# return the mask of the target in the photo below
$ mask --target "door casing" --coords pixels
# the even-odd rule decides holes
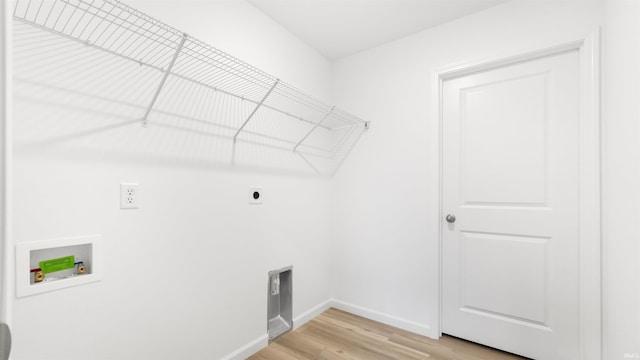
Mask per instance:
[[[439,199],[437,214],[438,214],[439,280],[436,291],[438,295],[436,333],[442,337],[442,324],[443,240],[443,221],[444,217],[442,192],[443,182],[442,86],[444,81],[470,74],[575,50],[580,52],[580,109],[579,152],[580,170],[579,175],[580,217],[579,224],[580,250],[579,259],[580,265],[579,272],[580,358],[584,360],[602,359],[601,288],[601,234],[600,109],[600,70],[599,66],[600,48],[600,32],[598,28],[585,38],[540,49],[508,53],[488,59],[449,66],[433,72],[434,100],[433,129],[437,129],[432,140],[437,146],[435,163],[439,164],[433,184],[437,184],[435,197]]]
[[[11,132],[12,118],[12,22],[13,0],[8,0],[0,2],[0,137],[0,323],[11,325],[11,308],[13,296],[13,243],[11,239],[11,182],[12,144]]]

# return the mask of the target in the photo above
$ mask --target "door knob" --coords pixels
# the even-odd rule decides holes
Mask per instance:
[[[455,215],[451,214],[446,215],[446,218],[445,218],[448,223],[453,223],[457,220],[456,219]]]

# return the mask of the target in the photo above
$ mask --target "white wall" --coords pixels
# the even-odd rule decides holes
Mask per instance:
[[[334,275],[341,280],[334,288],[334,297],[349,304],[389,315],[409,327],[420,328],[424,334],[437,337],[438,313],[438,240],[437,145],[438,136],[434,117],[433,72],[438,69],[506,54],[516,54],[585,38],[600,25],[601,4],[597,2],[527,2],[516,1],[507,3],[339,61],[334,65],[333,88],[336,103],[373,122],[371,128],[334,179],[334,191],[339,195],[334,198]]]
[[[218,153],[217,139],[160,126],[152,119],[149,129],[140,128],[138,100],[145,99],[158,83],[107,57],[94,56],[80,45],[67,47],[68,54],[47,46],[36,47],[39,58],[26,56],[23,50],[17,50],[15,116],[14,199],[13,208],[15,243],[99,233],[104,236],[104,278],[102,282],[14,300],[14,359],[217,359],[254,341],[266,345],[267,271],[289,265],[294,267],[294,318],[330,298],[329,259],[329,183],[297,172],[284,172],[270,167],[234,169]],[[329,88],[330,64],[246,2],[177,2],[169,3],[143,2],[132,5],[200,39],[210,42],[295,85],[327,98]],[[119,183],[139,182],[141,209],[119,210]],[[265,205],[248,206],[248,186],[265,186]],[[142,94],[133,90],[148,83],[151,87]],[[16,37],[26,36],[24,28],[16,30]],[[39,80],[34,83],[24,78],[32,76]]]
[[[606,0],[604,5],[603,50],[603,112],[602,134],[603,156],[603,259],[604,271],[603,288],[604,314],[603,318],[605,359],[621,359],[626,354],[638,357],[640,353],[640,260],[640,209],[638,205],[640,201],[640,129],[639,125],[640,113],[640,3],[636,1]]]

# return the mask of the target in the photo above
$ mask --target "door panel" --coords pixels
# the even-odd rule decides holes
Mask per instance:
[[[454,223],[446,223],[443,233],[443,291],[442,324],[443,332],[529,357],[541,359],[574,359],[579,357],[578,285],[579,205],[578,171],[579,101],[579,59],[576,51],[480,72],[445,81],[443,85],[443,211],[457,216]]]
[[[548,239],[522,236],[462,232],[461,255],[461,302],[462,308],[493,315],[536,324],[546,325],[547,245]]]
[[[546,116],[547,80],[548,74],[542,74],[518,79],[511,79],[464,89],[460,94],[461,169],[462,173],[462,201],[466,204],[498,205],[505,204],[538,204],[542,205],[546,203]],[[504,150],[514,148],[520,149],[514,152]],[[506,104],[503,99],[510,99]],[[488,167],[494,171],[488,172]]]

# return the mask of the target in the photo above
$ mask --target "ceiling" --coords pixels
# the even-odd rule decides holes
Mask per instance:
[[[253,5],[275,20],[296,36],[330,60],[342,58],[380,45],[499,4],[508,0],[247,0]]]

